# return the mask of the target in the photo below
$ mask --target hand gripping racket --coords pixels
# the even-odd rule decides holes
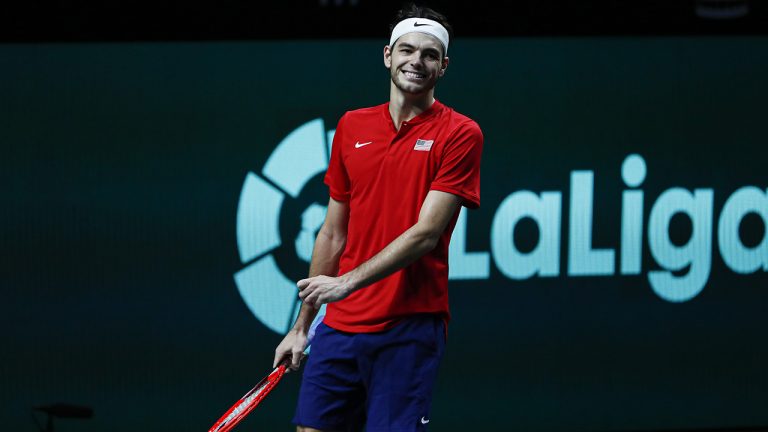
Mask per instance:
[[[209,432],[227,432],[231,430],[247,416],[271,391],[279,382],[284,375],[290,361],[290,357],[284,360],[270,373],[265,377],[233,405],[209,430]],[[316,327],[322,320],[321,314],[313,323],[308,334],[308,343],[304,355],[308,354],[310,348],[309,344],[314,336]]]

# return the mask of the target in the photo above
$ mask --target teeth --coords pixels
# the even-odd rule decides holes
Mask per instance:
[[[406,70],[405,75],[410,78],[420,79],[424,78],[425,75],[407,71]]]

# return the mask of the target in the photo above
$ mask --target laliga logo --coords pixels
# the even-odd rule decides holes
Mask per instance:
[[[466,209],[462,208],[453,233],[449,249],[449,280],[489,280],[491,258],[502,275],[515,280],[560,276],[561,249],[567,249],[567,276],[615,276],[617,260],[619,275],[639,275],[641,271],[644,232],[652,258],[662,269],[648,271],[647,278],[653,291],[663,300],[684,303],[699,294],[708,282],[712,263],[714,220],[714,189],[701,188],[691,191],[678,187],[667,188],[652,204],[646,230],[644,217],[645,193],[639,188],[647,177],[646,161],[638,154],[625,157],[620,176],[628,189],[622,192],[618,255],[615,249],[592,248],[594,171],[571,171],[569,208],[562,208],[563,193],[559,191],[516,191],[505,198],[496,210],[490,230],[490,252],[466,250],[467,226]],[[325,131],[323,120],[315,119],[300,126],[281,141],[266,162],[260,174],[248,173],[242,189],[237,212],[237,242],[241,261],[245,267],[234,275],[239,292],[252,313],[266,326],[278,333],[285,333],[293,323],[300,307],[295,281],[305,277],[317,232],[326,217],[327,189],[321,180],[327,168],[334,131]],[[735,273],[746,274],[768,270],[768,190],[745,186],[733,192],[725,202],[717,220],[717,244],[724,263]],[[514,234],[517,223],[530,218],[536,225],[540,239],[531,251],[522,251],[515,245]],[[691,220],[692,232],[685,245],[676,245],[669,236],[671,219],[680,213]],[[745,218],[755,216],[762,221],[763,237],[759,240],[741,238],[740,229]],[[565,216],[569,225],[567,245],[561,248],[561,223]]]
[[[297,128],[281,141],[265,163],[260,175],[251,172],[247,174],[241,193],[237,213],[237,241],[240,258],[245,267],[236,273],[234,278],[241,296],[253,314],[266,326],[277,333],[285,333],[294,322],[300,307],[295,281],[306,277],[307,264],[310,260],[316,235],[325,218],[328,193],[321,179],[327,169],[334,130],[326,132],[322,119],[315,119]],[[325,315],[323,306],[316,320]]]
[[[562,209],[562,191],[545,191],[538,194],[530,191],[517,191],[505,198],[496,211],[490,231],[491,256],[500,272],[510,279],[526,279],[536,275],[543,277],[556,277],[560,275],[561,249],[561,219],[566,212],[569,226],[567,276],[615,276],[616,251],[612,249],[596,249],[592,247],[594,171],[571,171],[570,209]],[[664,300],[671,302],[686,302],[701,292],[709,279],[712,262],[714,219],[714,189],[703,188],[692,191],[676,186],[664,191],[652,205],[648,221],[647,240],[652,257],[662,269],[648,272],[647,277],[653,291]],[[768,270],[768,190],[745,186],[733,192],[726,201],[717,220],[717,244],[724,263],[735,273],[748,274]],[[640,155],[632,154],[625,158],[621,169],[623,182],[629,189],[622,192],[621,205],[619,271],[621,275],[637,275],[641,273],[644,226],[643,213],[645,194],[639,188],[645,179],[647,171],[645,161]],[[462,215],[457,222],[456,233],[461,237],[450,245],[450,279],[487,279],[491,273],[488,252],[465,253],[466,218]],[[531,251],[521,252],[512,240],[517,223],[526,218],[534,221],[540,234],[538,243]],[[691,237],[682,245],[676,245],[669,236],[671,219],[678,214],[687,215],[693,227]],[[753,243],[754,238],[742,239],[740,231],[745,218],[755,216],[762,221],[763,238]]]

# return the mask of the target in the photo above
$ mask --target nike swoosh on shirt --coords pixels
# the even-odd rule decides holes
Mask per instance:
[[[357,142],[355,145],[355,148],[360,148],[370,144],[372,144],[372,142],[361,143]]]
[[[423,416],[421,419],[421,423],[423,424],[427,424],[431,421],[429,419],[425,419]]]

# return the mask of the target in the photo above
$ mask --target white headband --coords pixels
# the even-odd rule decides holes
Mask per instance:
[[[449,43],[449,33],[441,24],[435,21],[423,18],[408,18],[398,23],[393,29],[389,44],[390,48],[393,48],[396,40],[405,34],[413,32],[418,32],[431,35],[438,39],[442,44],[444,48],[444,55],[447,55],[447,51]]]

